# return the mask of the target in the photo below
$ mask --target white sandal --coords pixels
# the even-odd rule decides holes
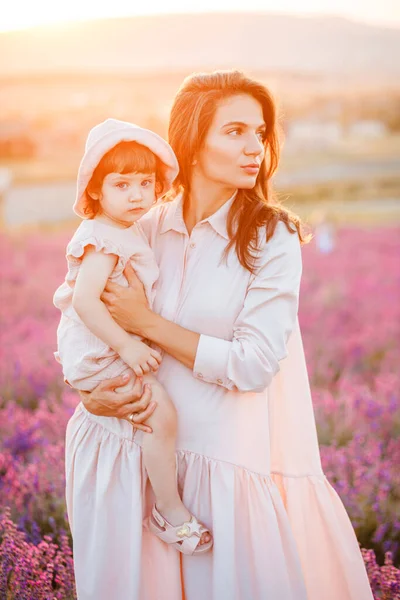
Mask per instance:
[[[146,520],[146,524],[149,530],[163,541],[174,546],[179,551],[184,554],[190,555],[204,553],[210,550],[213,545],[213,539],[206,543],[199,545],[203,533],[211,533],[204,525],[197,520],[195,516],[191,515],[191,519],[177,526],[171,525],[159,512],[154,504],[150,516]]]

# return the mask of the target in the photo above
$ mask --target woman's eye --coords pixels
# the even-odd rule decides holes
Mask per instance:
[[[261,131],[257,134],[259,138],[263,143],[266,139],[266,133],[265,131]]]
[[[228,135],[235,134],[239,134],[241,133],[240,129],[236,128],[235,129],[228,131]]]

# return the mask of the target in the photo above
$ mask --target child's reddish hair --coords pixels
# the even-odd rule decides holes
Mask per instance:
[[[159,193],[163,188],[162,171],[158,157],[147,147],[131,140],[130,142],[121,142],[115,146],[104,155],[95,169],[85,191],[86,201],[84,212],[89,219],[94,218],[98,212],[100,206],[99,201],[93,198],[93,194],[99,196],[101,192],[104,179],[109,173],[118,173],[122,174],[133,173],[156,174],[156,193]]]

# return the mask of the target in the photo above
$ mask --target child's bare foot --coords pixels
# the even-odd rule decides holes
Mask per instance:
[[[176,526],[180,525],[184,522],[190,521],[191,517],[191,514],[185,507],[181,502],[180,506],[172,508],[165,506],[161,503],[162,504],[157,504],[156,508],[161,514],[171,525]],[[203,533],[200,540],[200,545],[207,543],[212,539],[209,533]]]

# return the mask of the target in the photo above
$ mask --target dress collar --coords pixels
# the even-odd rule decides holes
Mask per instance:
[[[172,201],[167,204],[171,205],[168,209],[164,219],[164,221],[160,229],[161,234],[171,230],[178,231],[176,232],[187,234],[187,229],[183,217],[183,193],[181,193]],[[227,230],[227,219],[229,211],[237,194],[237,189],[234,194],[214,213],[200,222],[208,222],[217,233],[229,241],[229,236]]]

